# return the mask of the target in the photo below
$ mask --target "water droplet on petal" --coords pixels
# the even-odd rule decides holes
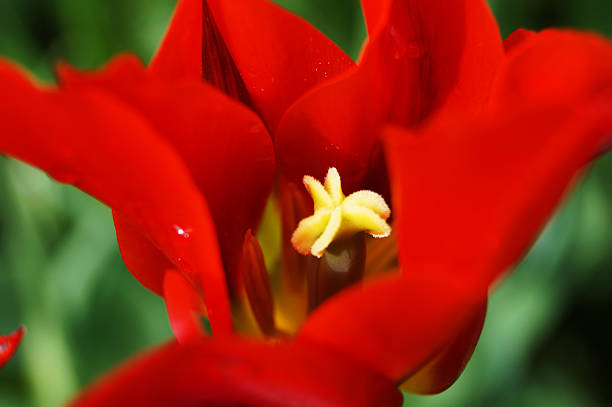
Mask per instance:
[[[190,237],[190,233],[193,231],[189,228],[183,228],[177,225],[175,225],[173,226],[177,234],[178,235],[183,238],[187,239]]]

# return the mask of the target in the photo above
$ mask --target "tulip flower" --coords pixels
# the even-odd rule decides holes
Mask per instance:
[[[401,405],[401,389],[422,393],[442,392],[460,376],[476,345],[484,322],[488,289],[523,256],[579,174],[591,160],[608,150],[612,137],[612,45],[597,35],[565,30],[517,31],[504,42],[485,0],[361,0],[369,36],[356,63],[305,21],[266,0],[180,0],[165,38],[148,68],[130,55],[119,56],[98,72],[80,72],[64,65],[58,67],[58,86],[41,86],[8,60],[0,62],[0,151],[45,170],[57,180],[74,185],[112,207],[120,251],[129,270],[146,287],[164,298],[177,340],[138,357],[82,393],[74,405],[276,405],[356,406]],[[255,234],[270,193],[281,214],[283,258],[270,267]],[[213,336],[208,336],[201,319],[209,321]]]

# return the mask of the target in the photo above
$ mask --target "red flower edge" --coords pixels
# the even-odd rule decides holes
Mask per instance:
[[[402,396],[393,382],[333,352],[297,343],[272,345],[259,342],[228,340],[223,341],[200,338],[184,345],[171,343],[136,358],[92,386],[70,405],[74,407],[87,406],[129,405],[135,407],[212,405],[219,406],[245,405],[266,407],[294,405],[307,405],[315,407],[349,406],[402,406]]]
[[[25,333],[25,327],[22,326],[12,333],[4,336],[0,336],[0,368],[2,368],[13,356],[17,350]]]

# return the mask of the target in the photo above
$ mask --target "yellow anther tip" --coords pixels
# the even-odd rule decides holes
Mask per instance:
[[[303,182],[314,202],[314,214],[302,220],[293,234],[291,241],[295,249],[302,254],[310,254],[320,258],[325,252],[328,246],[336,239],[349,237],[356,233],[365,232],[374,237],[387,237],[391,232],[391,228],[386,221],[390,215],[390,209],[382,197],[377,193],[366,190],[358,191],[345,197],[342,191],[340,176],[336,168],[331,167],[328,171],[323,185],[317,180],[310,176],[304,176]]]

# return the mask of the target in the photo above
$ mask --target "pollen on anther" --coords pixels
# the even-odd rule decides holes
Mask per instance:
[[[320,258],[325,252],[328,246],[335,240],[349,237],[357,233],[364,232],[378,238],[387,237],[391,232],[391,228],[387,222],[390,215],[390,209],[383,197],[373,191],[361,190],[353,193],[346,197],[342,191],[340,175],[335,167],[329,169],[323,184],[313,177],[306,175],[303,180],[305,186],[314,201],[314,214],[302,220],[294,232],[291,240],[295,249],[302,254],[310,254]]]

